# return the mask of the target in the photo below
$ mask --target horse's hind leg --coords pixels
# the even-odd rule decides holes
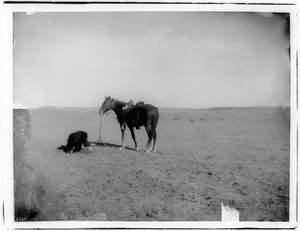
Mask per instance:
[[[147,124],[146,129],[148,136],[148,141],[146,145],[146,152],[150,152],[151,140],[152,142],[153,136],[153,129],[152,129],[150,124],[151,123]]]
[[[153,146],[152,151],[154,151],[155,153],[156,149],[156,141],[157,135],[156,131],[154,131],[153,138]]]
[[[159,119],[158,113],[156,117],[155,116],[151,123],[151,128],[153,135],[153,144],[152,151],[155,152],[156,150],[156,141],[157,137],[156,128],[158,121],[158,117]]]

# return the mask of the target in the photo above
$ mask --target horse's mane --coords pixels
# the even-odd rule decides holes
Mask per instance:
[[[115,99],[115,101],[122,104],[126,104],[126,103],[117,99]]]

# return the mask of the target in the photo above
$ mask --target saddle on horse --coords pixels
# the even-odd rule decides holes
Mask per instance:
[[[123,110],[124,123],[122,125],[122,129],[125,130],[126,128],[126,120],[132,125],[138,129],[142,126],[141,121],[140,114],[140,109],[145,105],[144,102],[141,101],[134,105],[132,100],[129,100],[131,101],[127,103],[123,106],[122,110]]]

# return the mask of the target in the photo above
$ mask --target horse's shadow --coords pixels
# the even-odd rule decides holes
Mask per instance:
[[[116,149],[120,149],[121,147],[121,145],[113,144],[114,143],[100,142],[89,142],[91,145],[101,147],[107,147]],[[124,148],[124,149],[133,151],[138,152],[144,152],[144,150],[137,150],[133,148],[127,147]],[[163,154],[163,153],[159,151],[155,151],[155,153],[162,154]]]
[[[103,142],[90,142],[91,145],[93,145],[101,147],[117,148],[119,149],[123,146],[115,144],[111,143]],[[123,148],[129,150],[133,151],[137,151],[135,149],[128,147]]]

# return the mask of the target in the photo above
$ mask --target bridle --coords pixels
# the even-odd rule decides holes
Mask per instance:
[[[109,115],[111,110],[112,110],[115,105],[116,100],[114,99],[112,99],[112,101],[110,103],[108,111],[105,112],[106,115]]]

